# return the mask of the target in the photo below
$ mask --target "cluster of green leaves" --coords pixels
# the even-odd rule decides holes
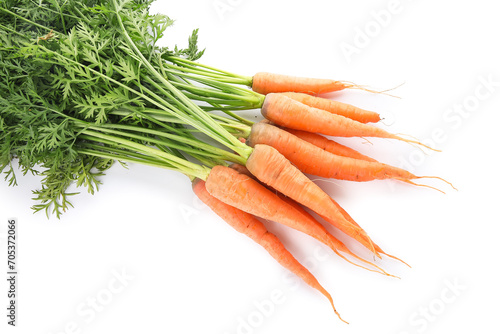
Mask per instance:
[[[22,1],[0,1],[0,171],[4,172],[10,185],[17,184],[12,162],[16,158],[23,172],[43,175],[42,189],[33,191],[39,203],[32,207],[37,211],[53,212],[58,216],[70,206],[68,188],[72,184],[86,187],[91,194],[99,187],[99,178],[116,160],[138,162],[183,172],[191,177],[206,177],[210,166],[228,161],[241,162],[248,149],[227,131],[238,128],[238,123],[211,117],[171,83],[166,72],[166,58],[183,56],[192,62],[204,53],[197,48],[197,31],[190,37],[187,49],[175,48],[171,50],[156,45],[173,21],[163,14],[149,15],[149,8],[153,1],[127,0],[102,1],[96,0],[78,1],[74,0]],[[208,145],[193,135],[192,127],[202,135],[212,138],[238,154]],[[196,158],[200,163],[189,162],[186,155]]]

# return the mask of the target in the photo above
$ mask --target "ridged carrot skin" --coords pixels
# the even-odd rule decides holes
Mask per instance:
[[[310,286],[320,292],[328,299],[339,318],[344,321],[335,308],[331,295],[327,292],[310,271],[301,264],[285,247],[276,235],[270,233],[262,222],[250,214],[224,203],[211,195],[206,189],[204,181],[197,179],[192,182],[194,193],[208,206],[219,216],[237,231],[249,237],[258,244],[262,246],[279,264],[299,277]]]
[[[308,106],[281,94],[268,94],[261,110],[263,116],[277,125],[293,129],[333,136],[346,137],[372,137],[389,138],[401,140],[408,142],[415,142],[407,140],[376,127],[355,121],[346,117],[330,113],[324,110]]]
[[[312,224],[298,211],[292,206],[282,200],[274,193],[249,176],[242,174],[231,168],[223,166],[215,166],[212,169],[206,181],[206,188],[209,193],[216,198],[225,203],[255,216],[282,224],[304,233],[314,238],[336,251],[331,241],[329,232],[320,223]]]
[[[362,123],[375,123],[380,121],[380,115],[376,112],[365,110],[349,104],[336,101],[319,97],[317,97],[302,93],[286,92],[283,95],[309,106],[320,109],[352,119]]]
[[[302,172],[322,177],[353,181],[369,181],[379,179],[385,179],[394,178],[399,180],[416,178],[414,175],[402,169],[394,167],[378,162],[372,162],[339,156],[326,151],[308,142],[303,140],[284,130],[269,124],[261,123],[257,123],[252,126],[251,133],[247,143],[251,146],[262,144],[271,146],[277,150],[287,159]]]
[[[361,258],[355,254],[343,243],[334,236],[328,233],[333,246],[332,248],[336,254],[345,260],[352,264],[367,270],[381,273],[390,276],[392,276],[378,266]],[[281,199],[293,207],[302,214],[305,219],[309,220],[311,224],[321,224],[308,212],[298,203],[292,199],[271,188]],[[248,176],[252,178],[257,179],[250,172],[246,167],[238,164],[232,164],[230,168],[234,169],[240,173]],[[341,252],[353,257],[357,260],[376,269],[371,269],[361,265],[354,263],[338,252]],[[339,209],[345,215],[348,213],[337,203],[332,199],[332,201]],[[345,216],[351,221],[357,225],[352,219],[349,215]]]
[[[342,90],[350,87],[351,86],[342,82],[328,79],[321,79],[298,77],[278,74],[265,72],[259,72],[253,76],[252,85],[252,90],[258,93],[263,94],[287,92],[295,92],[316,95]]]
[[[270,146],[260,144],[255,146],[253,151],[247,161],[246,166],[250,172],[262,182],[317,213],[323,217],[331,224],[359,242],[369,249],[374,251],[372,242],[364,230],[348,221],[344,217],[333,203],[331,197],[326,194],[323,190],[303,174],[299,169],[295,167],[281,154],[275,149]]]
[[[362,160],[373,162],[378,162],[377,160],[367,156],[351,148],[341,144],[333,140],[327,138],[319,134],[298,130],[287,128],[282,129],[296,136],[301,139],[306,141],[326,151],[336,155]]]

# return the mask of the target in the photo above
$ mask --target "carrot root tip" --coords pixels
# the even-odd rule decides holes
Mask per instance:
[[[419,184],[408,179],[404,178],[399,178],[395,177],[394,179],[407,183],[418,186],[421,186],[433,189],[438,191],[444,194],[446,194],[445,192],[435,187],[429,186],[430,185]],[[436,176],[415,176],[414,178],[416,179],[429,178],[441,180],[441,181],[446,183],[456,191],[458,191],[458,189],[450,182],[440,177]]]
[[[366,270],[381,274],[388,276],[392,276],[392,275],[388,273],[383,269],[375,264],[368,261],[356,255],[347,249],[346,249],[342,251],[351,256],[359,261],[369,265],[377,269],[377,270],[366,267],[357,263],[355,263],[348,259],[343,255],[338,252],[335,248],[332,248],[335,253],[340,257],[349,263]]]
[[[388,274],[388,276],[399,279],[401,279],[401,277],[394,275]]]
[[[365,137],[359,137],[362,138],[364,140],[363,144],[366,144],[367,143],[373,146],[373,142],[372,142]]]
[[[348,322],[342,318],[338,312],[338,310],[337,312],[334,308],[334,311],[340,320],[347,324],[349,324],[349,322]]]
[[[398,261],[402,263],[410,268],[413,268],[410,265],[401,259],[393,255],[386,253],[382,251],[381,252],[381,253],[388,257],[389,257]]]
[[[420,149],[427,155],[427,151],[426,153],[422,148],[424,148],[437,152],[441,152],[441,150],[431,147],[417,140],[416,138],[406,134],[395,134],[392,138],[403,141],[409,144],[411,144]],[[403,136],[411,138],[412,139],[404,138]]]
[[[421,184],[417,183],[405,178],[401,178],[395,177],[393,179],[401,181],[407,183],[417,186],[424,187],[428,188],[433,189],[440,192],[444,194],[446,194],[447,193],[442,190],[441,190],[436,187],[431,186],[423,184]]]
[[[400,98],[401,97],[391,94],[387,93],[400,87],[404,84],[404,82],[392,88],[383,90],[376,90],[369,88],[365,85],[361,85],[348,81],[341,81],[345,88],[352,89],[357,89],[372,93],[379,94],[381,94],[396,98]]]
[[[426,178],[431,178],[440,180],[446,183],[450,186],[455,190],[458,191],[458,189],[450,182],[441,177],[435,176],[418,176],[417,179]]]
[[[337,316],[340,320],[347,324],[349,324],[349,322],[348,322],[341,317],[339,312],[336,309],[333,302],[333,298],[332,300],[330,296],[330,302],[333,309],[333,310]]]

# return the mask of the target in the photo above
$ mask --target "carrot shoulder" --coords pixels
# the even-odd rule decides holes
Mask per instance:
[[[378,113],[362,109],[352,105],[328,99],[317,97],[302,93],[287,92],[282,94],[288,97],[311,107],[317,108],[355,120],[362,123],[370,123],[368,122],[376,123],[381,119]]]
[[[281,154],[275,149],[270,146],[260,144],[255,146],[253,151],[247,161],[246,166],[251,173],[256,176],[259,180],[322,216],[330,223],[365,246],[376,253],[373,248],[372,242],[364,230],[348,221],[344,217],[333,204],[331,198],[313,182],[304,175],[300,170],[295,167]]]
[[[335,308],[332,297],[322,286],[310,271],[301,264],[284,246],[281,242],[278,237],[268,231],[264,224],[257,219],[252,215],[224,203],[212,196],[206,189],[204,181],[197,179],[193,182],[193,190],[198,197],[218,215],[237,231],[244,234],[260,245],[277,261],[285,268],[295,274],[313,288],[317,290],[325,296],[329,301],[338,317],[345,322]]]

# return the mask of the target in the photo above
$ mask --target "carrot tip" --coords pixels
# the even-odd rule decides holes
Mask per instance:
[[[332,249],[336,254],[349,263],[366,270],[374,272],[388,276],[394,276],[388,273],[380,267],[360,257],[353,253],[348,249],[346,248],[342,251],[356,259],[371,266],[372,266],[378,270],[368,268],[362,265],[355,263],[348,259],[343,255],[338,252],[333,246]]]
[[[370,250],[373,252],[374,256],[375,259],[375,256],[379,258],[381,258],[380,254],[376,251],[375,247],[372,240],[368,236],[364,230],[361,230],[365,233],[364,234],[368,240],[370,246]]]
[[[451,186],[454,190],[458,191],[458,189],[450,182],[440,177],[436,176],[420,176],[416,177],[417,179],[424,178],[431,178],[438,179],[446,183]]]
[[[419,184],[412,181],[408,179],[395,177],[393,179],[401,181],[407,183],[417,186],[425,187],[428,188],[433,189],[440,192],[444,194],[446,194],[447,193],[442,190],[441,190],[436,187],[431,186],[423,184]]]
[[[402,279],[400,277],[395,275],[389,274],[388,275],[390,277],[397,278],[398,279]]]
[[[342,318],[338,312],[334,309],[334,311],[337,315],[340,320],[347,324],[349,324],[349,322],[348,322]]]
[[[395,134],[392,138],[403,141],[410,144],[415,144],[420,150],[423,147],[436,152],[441,152],[441,150],[434,148],[424,144],[413,137],[405,134]],[[412,138],[412,139],[403,138],[402,136],[406,136]],[[424,153],[426,153],[425,150]]]
[[[381,94],[389,96],[396,98],[401,98],[398,96],[387,93],[388,92],[396,89],[400,87],[404,84],[404,82],[392,88],[378,91],[367,87],[366,85],[359,85],[349,81],[341,81],[345,88],[353,89],[357,89],[377,94]]]
[[[379,251],[386,256],[396,260],[404,264],[410,268],[413,268],[410,265],[401,259],[393,255],[386,253],[381,250]]]
[[[366,141],[363,143],[369,143],[367,144],[373,145],[373,142],[372,142],[365,137],[359,137],[361,138]]]
[[[349,322],[348,322],[341,317],[339,313],[336,309],[333,303],[333,301],[330,296],[330,302],[333,309],[336,315],[337,315],[340,320],[347,324],[349,324]]]

